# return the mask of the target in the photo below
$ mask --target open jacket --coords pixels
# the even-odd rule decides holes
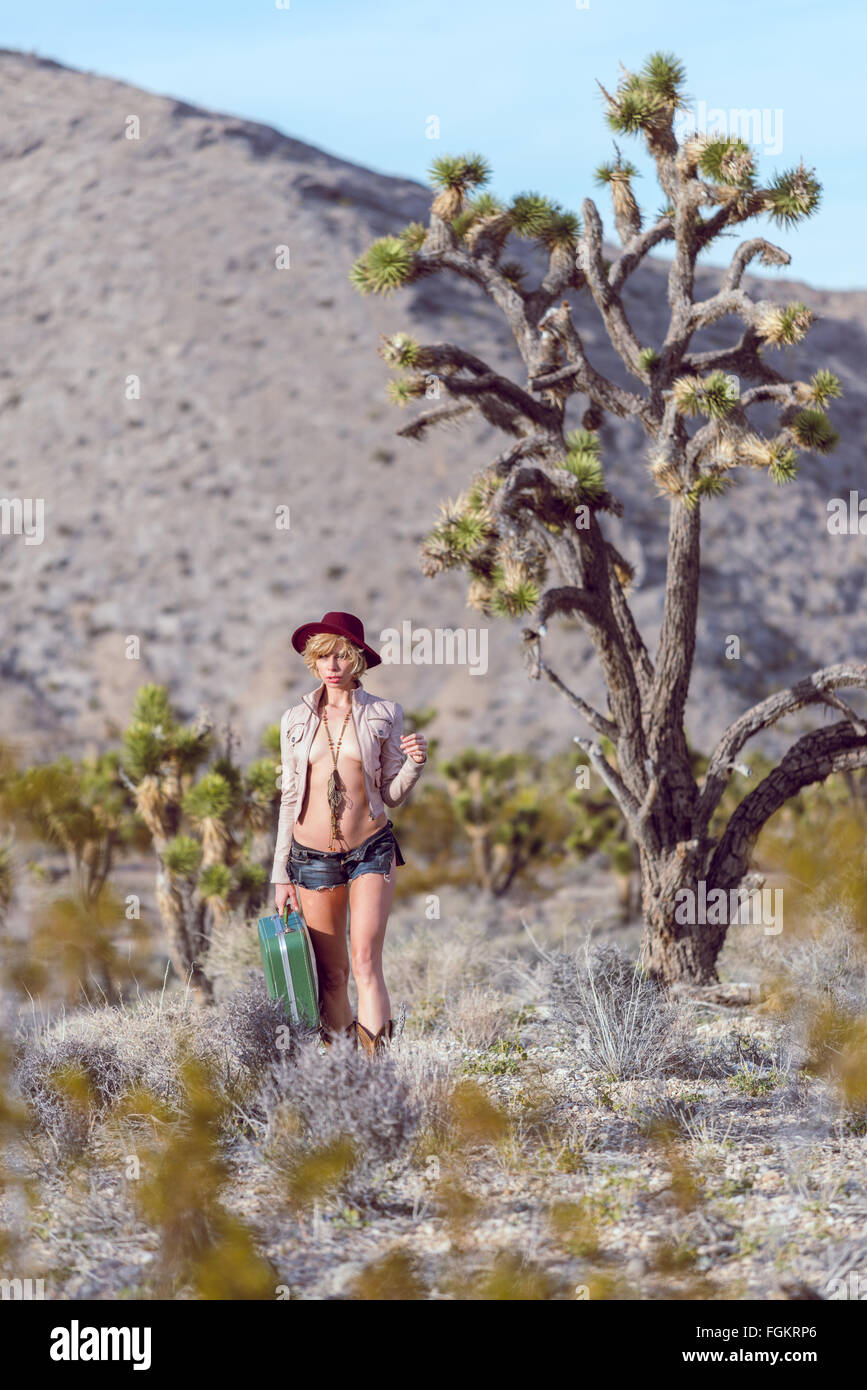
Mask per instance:
[[[360,685],[351,691],[352,716],[361,754],[363,781],[371,820],[377,818],[386,806],[397,806],[405,799],[425,768],[403,753],[400,744],[403,726],[403,710],[399,704],[369,693]],[[287,867],[294,823],[303,813],[306,800],[308,758],[320,721],[319,700],[325,688],[324,682],[283,713],[280,724],[282,777],[279,819],[271,882],[289,883]]]

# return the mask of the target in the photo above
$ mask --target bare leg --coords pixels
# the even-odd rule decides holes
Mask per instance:
[[[396,858],[393,854],[388,877],[378,873],[366,873],[351,881],[349,886],[352,969],[358,992],[358,1021],[375,1035],[390,1017],[390,1002],[384,979],[382,961],[385,932],[395,890]]]
[[[322,1022],[327,1029],[338,1031],[345,1029],[353,1020],[348,998],[349,960],[346,937],[347,884],[324,889],[308,889],[298,884],[297,890],[302,911],[308,927],[314,951],[320,986]]]

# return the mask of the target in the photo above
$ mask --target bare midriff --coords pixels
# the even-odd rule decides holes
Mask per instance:
[[[331,813],[327,796],[327,786],[334,764],[324,720],[320,720],[308,757],[306,798],[303,794],[299,800],[304,812],[294,822],[293,835],[298,843],[317,850],[339,852],[354,848],[387,824],[387,817],[384,811],[371,820],[364,786],[361,756],[354,720],[351,714],[343,732],[338,755],[337,769],[342,785],[337,838],[331,843]],[[335,750],[347,710],[329,707],[328,727]]]

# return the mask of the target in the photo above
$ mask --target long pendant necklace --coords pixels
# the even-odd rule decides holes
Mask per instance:
[[[335,750],[328,725],[327,709],[323,707],[323,720],[333,763],[333,769],[327,784],[327,798],[331,815],[331,836],[329,846],[329,851],[334,849],[337,836],[337,813],[341,800],[341,791],[343,784],[337,769],[337,764],[340,746],[347,723],[351,715],[351,704],[343,721]]]

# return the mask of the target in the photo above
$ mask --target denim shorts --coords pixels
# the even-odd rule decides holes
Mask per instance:
[[[390,873],[393,854],[399,867],[405,863],[390,821],[384,826],[357,846],[346,851],[320,851],[300,844],[292,837],[287,869],[292,883],[310,889],[324,889],[346,884],[365,873],[380,873],[387,877]]]

